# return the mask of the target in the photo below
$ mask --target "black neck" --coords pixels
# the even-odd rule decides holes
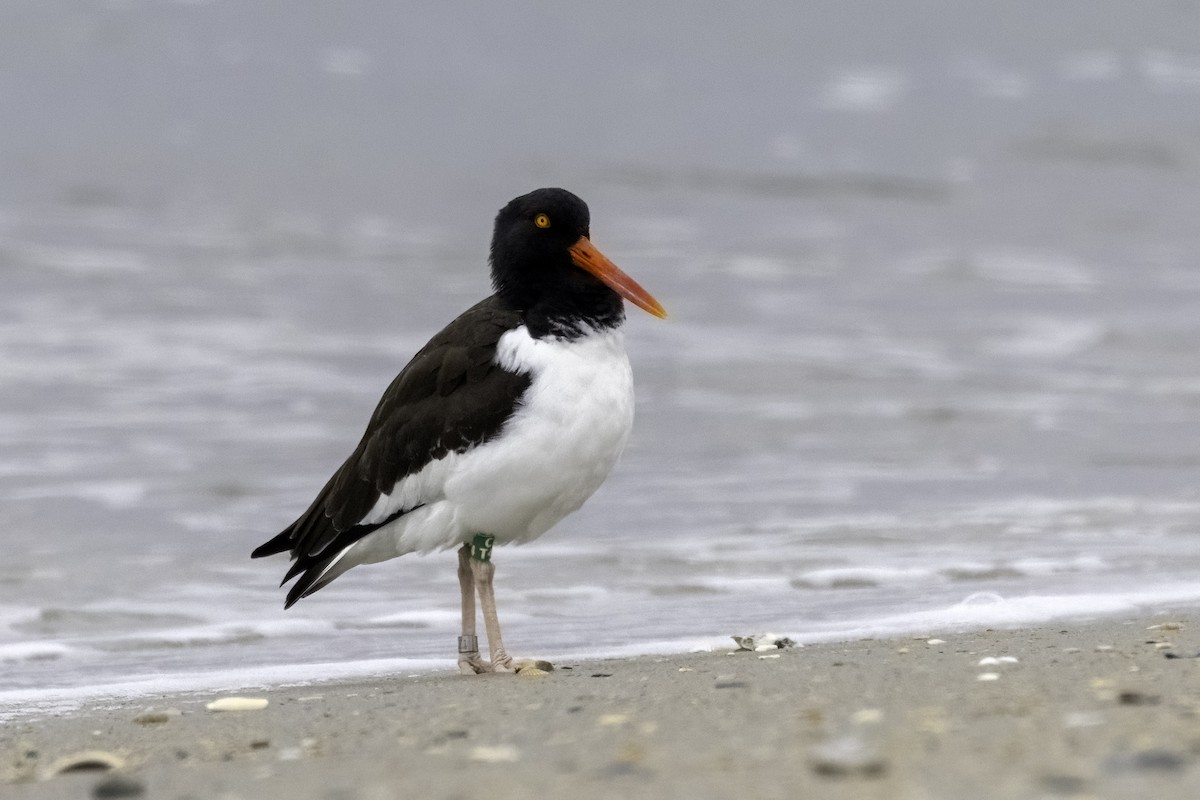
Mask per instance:
[[[570,263],[564,256],[562,264],[556,264],[548,259],[539,265],[526,268],[513,268],[511,261],[499,260],[501,268],[497,268],[497,258],[493,258],[493,282],[497,295],[521,313],[532,336],[539,338],[553,337],[575,339],[595,330],[604,330],[619,327],[625,320],[624,302],[615,292],[595,277]]]
[[[591,332],[616,328],[623,324],[625,317],[623,301],[609,288],[595,280],[595,290],[584,294],[578,288],[568,291],[544,294],[541,298],[524,308],[524,316],[528,330],[534,338],[561,338],[572,340],[586,335]]]

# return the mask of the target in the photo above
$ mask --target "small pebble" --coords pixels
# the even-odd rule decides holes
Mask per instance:
[[[1077,653],[1081,652],[1081,648],[1075,647],[1067,647],[1062,650],[1063,653]]]
[[[142,725],[151,725],[167,723],[170,719],[170,715],[163,712],[146,712],[134,718],[133,722]]]
[[[1156,705],[1160,700],[1159,696],[1155,695],[1151,695],[1138,691],[1121,691],[1117,696],[1117,701],[1123,705]]]
[[[937,638],[931,638],[926,641],[926,645],[938,645],[945,644],[945,640]]]
[[[774,659],[778,659],[782,656],[778,654],[768,654],[766,655],[759,655],[758,658],[759,660]]]
[[[1186,766],[1186,759],[1177,752],[1163,748],[1152,748],[1129,754],[1123,754],[1115,755],[1107,761],[1106,768],[1111,772],[1138,771],[1167,772],[1173,772],[1181,770]]]
[[[1012,664],[1019,663],[1017,657],[1007,656],[1003,656],[999,657],[985,657],[979,660],[978,666],[992,666],[1004,664]]]
[[[116,775],[107,778],[96,784],[92,791],[92,797],[97,798],[125,798],[142,796],[145,792],[145,786],[132,778]]]
[[[1063,720],[1064,727],[1069,728],[1079,728],[1100,726],[1104,724],[1104,719],[1102,714],[1098,712],[1071,712],[1064,715]]]
[[[680,667],[677,672],[693,672],[694,670],[693,668],[687,667]]]
[[[810,766],[819,775],[827,777],[847,777],[856,776],[876,778],[886,773],[887,763],[880,753],[860,737],[853,735],[826,741],[814,747],[810,755]]]
[[[1113,652],[1116,648],[1112,645],[1098,645],[1094,648],[1096,652]]]
[[[872,708],[857,710],[852,716],[852,721],[857,724],[876,724],[883,720],[883,710]]]
[[[617,713],[615,714],[606,714],[599,717],[597,724],[606,727],[611,727],[623,725],[629,721],[629,715]]]
[[[906,654],[910,652],[908,647],[902,647],[895,650],[899,654]]]
[[[1053,774],[1041,777],[1041,783],[1044,788],[1057,795],[1077,796],[1083,794],[1087,786],[1087,781],[1083,778],[1071,775]]]
[[[991,672],[987,672],[977,675],[977,681],[986,682],[996,681],[1000,679],[999,673]]]
[[[1159,642],[1154,644],[1155,649],[1160,650],[1171,649],[1173,646],[1173,644],[1168,642]]]
[[[477,746],[471,750],[470,759],[477,762],[494,764],[518,762],[520,755],[519,751],[514,745],[498,745],[496,746]]]

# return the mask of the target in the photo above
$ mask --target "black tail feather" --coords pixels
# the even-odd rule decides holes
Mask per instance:
[[[292,557],[292,563],[280,584],[281,587],[299,575],[299,580],[290,588],[285,603],[285,609],[289,608],[302,598],[320,589],[332,580],[320,580],[325,570],[344,550],[363,538],[422,505],[398,511],[377,523],[356,526],[340,532],[330,543],[315,553],[300,552],[292,548],[297,540],[293,533],[297,526],[305,521],[307,515],[253,551],[251,557],[256,558],[289,551]]]
[[[284,583],[299,574],[301,578],[289,589],[285,603],[285,610],[289,608],[302,598],[316,591],[326,585],[329,581],[318,583],[319,579],[328,565],[341,553],[341,549],[333,553],[317,558],[299,558],[289,571]]]
[[[252,551],[251,558],[259,558],[289,551],[292,546],[291,531],[290,527]]]

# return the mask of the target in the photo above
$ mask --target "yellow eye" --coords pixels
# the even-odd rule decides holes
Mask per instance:
[[[534,222],[537,227],[544,229],[550,227],[550,220],[547,214],[541,213],[534,217]]]

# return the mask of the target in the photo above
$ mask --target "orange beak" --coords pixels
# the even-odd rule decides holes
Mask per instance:
[[[632,278],[622,271],[597,249],[586,236],[581,236],[577,242],[569,248],[573,263],[593,275],[623,298],[656,317],[665,318],[667,313],[660,303],[644,289]]]

